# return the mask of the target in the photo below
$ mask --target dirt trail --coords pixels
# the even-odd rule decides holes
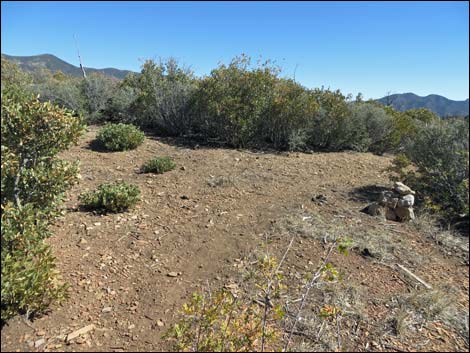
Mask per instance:
[[[67,193],[67,212],[53,227],[54,235],[50,240],[63,279],[70,284],[68,300],[28,326],[19,318],[14,318],[2,330],[2,350],[43,351],[161,351],[168,348],[161,336],[176,319],[177,311],[193,292],[208,285],[215,288],[237,278],[236,261],[263,247],[267,235],[273,252],[280,253],[291,238],[285,231],[285,220],[293,219],[299,222],[310,215],[318,215],[323,222],[317,229],[327,225],[356,232],[384,232],[398,242],[404,239],[406,248],[424,262],[411,260],[396,249],[394,255],[421,277],[436,286],[450,285],[457,289],[461,307],[468,312],[468,266],[462,266],[460,260],[446,255],[409,225],[390,222],[386,225],[358,211],[366,204],[357,191],[375,185],[390,185],[385,170],[391,158],[361,153],[289,153],[279,154],[257,153],[227,149],[189,148],[163,143],[153,138],[147,138],[144,144],[134,151],[107,153],[94,151],[89,147],[98,129],[92,126],[78,145],[63,153],[62,158],[69,160],[80,159],[82,181]],[[387,315],[386,299],[392,294],[408,293],[409,287],[396,271],[354,252],[346,258],[333,257],[334,264],[346,275],[348,283],[360,287],[369,298],[365,312],[370,319],[363,333],[379,326]],[[391,336],[388,346],[364,334],[349,339],[349,347],[358,350],[433,350],[463,350],[469,344],[453,329],[439,323],[395,340]],[[143,199],[136,208],[126,213],[101,215],[79,210],[77,198],[79,194],[102,183],[123,180],[137,184],[141,190]],[[287,276],[295,276],[310,261],[316,263],[323,252],[321,239],[305,236],[296,241],[286,263]],[[178,165],[174,170],[161,175],[139,174],[139,168],[148,159],[155,156],[171,156]],[[97,327],[91,334],[67,344],[60,340],[64,335],[92,323]],[[327,199],[325,204],[313,202],[311,198],[321,194]],[[168,277],[169,272],[178,272],[178,277]],[[45,344],[33,346],[42,337]]]

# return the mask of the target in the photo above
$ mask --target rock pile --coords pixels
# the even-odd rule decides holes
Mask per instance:
[[[382,192],[378,201],[370,204],[365,208],[362,211],[373,216],[383,216],[388,220],[403,222],[415,219],[413,208],[415,191],[404,184],[400,182],[396,182],[392,190],[391,191],[387,190]]]

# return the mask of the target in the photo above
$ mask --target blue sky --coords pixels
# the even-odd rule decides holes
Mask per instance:
[[[419,95],[438,94],[460,101],[469,97],[469,2],[254,2],[35,2],[1,1],[1,52],[10,55],[32,55],[51,53],[70,63],[79,66],[73,36],[77,34],[80,50],[85,66],[98,68],[111,67],[138,71],[142,59],[174,56],[193,68],[198,75],[208,74],[220,61],[227,63],[233,56],[245,53],[256,59],[260,57],[273,59],[284,68],[285,75],[292,77],[295,69],[297,81],[308,87],[328,87],[355,95],[361,91],[366,98],[380,98],[390,91],[394,93],[412,92]]]

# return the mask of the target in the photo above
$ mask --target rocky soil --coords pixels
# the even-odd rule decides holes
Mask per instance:
[[[63,153],[63,159],[81,161],[81,182],[66,194],[66,213],[53,227],[55,235],[49,239],[62,277],[69,285],[68,298],[63,304],[52,306],[50,312],[29,322],[20,317],[13,318],[1,329],[1,351],[164,351],[170,347],[160,336],[177,320],[180,307],[195,291],[209,287],[214,289],[240,280],[238,265],[253,254],[264,250],[266,238],[271,252],[281,256],[294,233],[298,235],[283,267],[288,283],[294,284],[317,265],[325,250],[324,236],[349,235],[357,244],[349,256],[334,254],[331,260],[344,276],[342,282],[329,289],[329,299],[317,290],[308,305],[320,305],[326,300],[355,293],[354,299],[345,300],[351,315],[345,318],[340,334],[343,349],[362,351],[468,351],[469,270],[468,263],[468,237],[448,248],[412,223],[400,223],[381,219],[359,212],[368,203],[376,200],[380,191],[392,186],[384,169],[390,164],[391,158],[364,153],[261,153],[218,148],[191,148],[177,143],[173,140],[148,137],[143,145],[133,151],[109,153],[96,151],[90,147],[98,128],[92,126],[78,145]],[[137,184],[142,191],[142,201],[133,209],[125,213],[101,215],[79,209],[78,195],[102,183],[123,180]],[[161,175],[141,174],[138,168],[153,156],[171,156],[178,165],[174,170]],[[337,339],[329,341],[326,336],[315,341],[310,334],[296,336],[296,349],[313,349],[336,350]],[[433,288],[429,291],[395,265],[402,265]],[[434,315],[436,298],[446,298],[450,301]]]

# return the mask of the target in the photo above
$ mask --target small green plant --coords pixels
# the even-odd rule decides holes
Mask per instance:
[[[123,182],[110,184],[101,184],[96,191],[89,192],[80,194],[80,202],[85,208],[92,209],[99,209],[107,211],[116,212],[124,211],[133,206],[140,200],[140,191],[138,186]]]
[[[149,160],[143,165],[141,169],[143,173],[154,173],[161,174],[168,171],[173,170],[176,166],[176,165],[173,160],[169,157],[156,157]]]
[[[177,351],[204,351],[209,352],[220,351],[237,352],[260,351],[277,351],[281,349],[282,330],[279,324],[285,314],[281,306],[277,303],[280,299],[282,274],[278,272],[278,262],[274,257],[264,256],[257,261],[258,266],[251,269],[255,287],[263,292],[267,290],[267,286],[274,288],[268,301],[257,300],[253,301],[251,296],[246,294],[242,295],[232,289],[223,288],[211,293],[194,293],[190,302],[183,305],[181,314],[182,318],[166,332],[165,338],[173,344],[173,348]]]
[[[118,123],[120,124],[109,124],[105,126],[98,132],[97,139],[98,143],[106,149],[110,151],[120,151],[131,150],[136,148],[143,143],[145,137],[143,132],[136,127],[130,124]]]
[[[194,293],[189,303],[184,304],[179,321],[167,331],[164,337],[171,342],[175,351],[228,351],[232,352],[265,351],[288,351],[292,338],[292,332],[296,332],[296,326],[301,320],[310,289],[316,285],[341,280],[339,271],[327,261],[332,251],[336,249],[343,253],[353,245],[349,239],[338,239],[331,243],[325,258],[316,271],[302,286],[301,302],[298,307],[289,309],[285,299],[289,297],[289,287],[284,284],[285,279],[281,267],[295,239],[295,235],[287,247],[281,260],[277,260],[274,256],[266,254],[257,258],[256,262],[248,262],[244,270],[243,288],[234,283],[214,292]],[[324,305],[319,312],[319,316],[336,327],[342,314],[342,308],[336,305]],[[283,333],[289,333],[287,338]]]

